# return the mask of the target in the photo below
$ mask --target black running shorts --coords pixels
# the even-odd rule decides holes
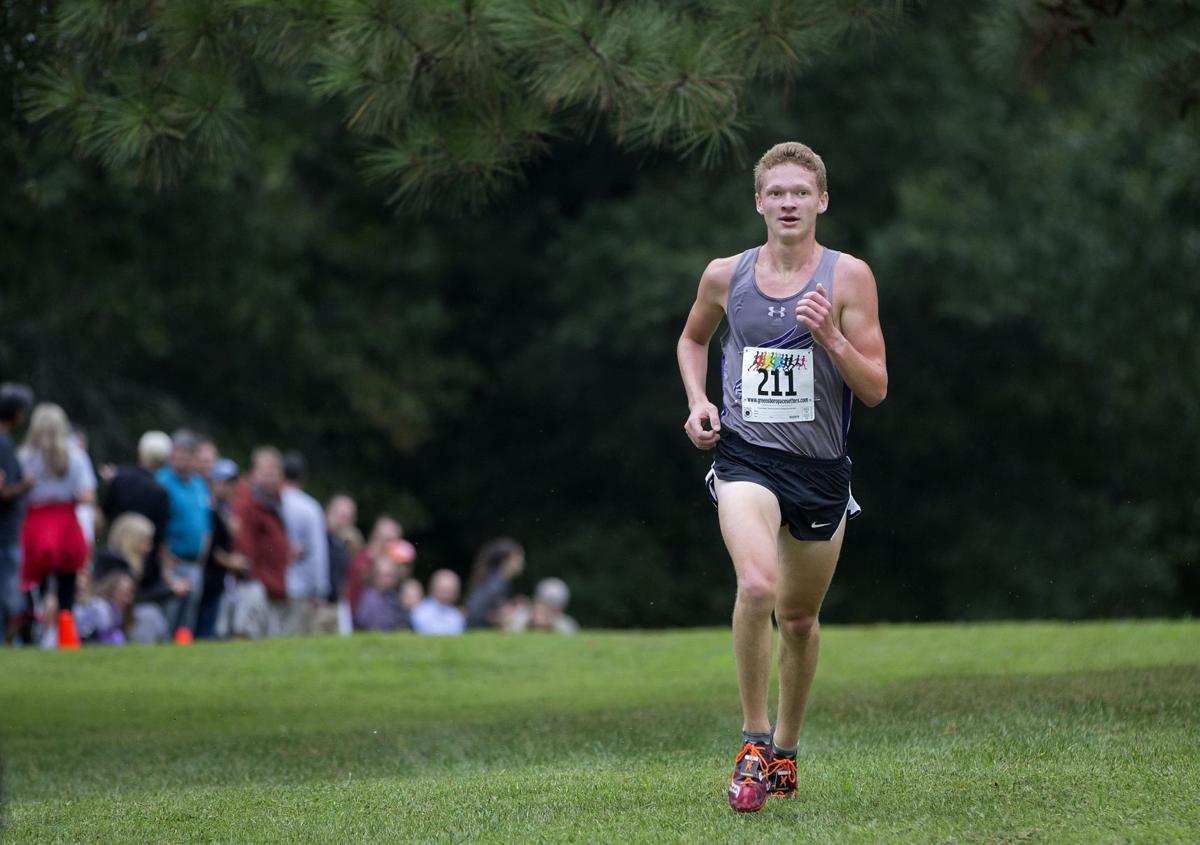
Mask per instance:
[[[791,535],[799,540],[829,541],[836,532],[850,505],[851,462],[847,456],[831,459],[815,459],[752,444],[727,429],[721,432],[716,448],[713,469],[708,478],[710,494],[715,504],[716,495],[713,477],[722,481],[748,481],[767,488],[775,495],[779,502],[783,524],[787,525]]]

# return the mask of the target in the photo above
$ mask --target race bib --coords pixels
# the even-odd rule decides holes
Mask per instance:
[[[786,350],[746,347],[743,353],[741,401],[743,418],[748,421],[765,423],[802,422],[812,421],[815,417],[813,358],[812,349]]]

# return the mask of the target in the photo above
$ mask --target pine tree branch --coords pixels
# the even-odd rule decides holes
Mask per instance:
[[[710,161],[737,147],[746,119],[739,105],[756,77],[793,76],[827,50],[841,32],[874,31],[902,12],[898,0],[714,0],[679,6],[659,0],[625,3],[584,0],[201,0],[179,4],[139,0],[63,0],[54,33],[61,47],[58,67],[43,69],[25,107],[31,119],[58,121],[83,149],[114,168],[132,168],[157,185],[168,184],[196,160],[214,161],[245,146],[245,112],[263,92],[253,80],[290,75],[317,96],[344,103],[346,125],[375,147],[364,159],[368,178],[392,183],[397,200],[422,204],[443,185],[470,205],[519,179],[523,166],[543,149],[552,127],[583,139],[607,131],[619,145],[664,149]],[[115,72],[123,66],[143,69],[140,81]],[[70,55],[82,59],[74,75],[66,71]]]

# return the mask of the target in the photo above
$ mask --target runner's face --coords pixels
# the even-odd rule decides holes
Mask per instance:
[[[798,164],[786,163],[771,168],[763,174],[762,189],[755,195],[757,210],[763,217],[770,234],[780,240],[796,240],[807,235],[815,228],[817,215],[824,212],[828,203],[828,193],[818,193],[816,174]]]

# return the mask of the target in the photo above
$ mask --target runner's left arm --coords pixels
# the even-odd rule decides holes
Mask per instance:
[[[835,322],[833,318],[835,307],[828,300],[823,286],[818,285],[817,293],[807,293],[797,306],[797,320],[811,330],[815,339],[824,347],[844,380],[859,400],[871,407],[879,404],[886,397],[888,381],[884,341],[878,314],[878,294],[874,277],[868,265],[859,259],[844,255],[845,268],[839,273],[836,297],[841,319]]]

